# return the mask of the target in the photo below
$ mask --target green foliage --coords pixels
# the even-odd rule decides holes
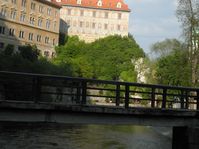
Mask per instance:
[[[169,55],[161,58],[157,61],[156,74],[156,78],[158,83],[161,84],[171,85],[180,86],[190,86],[190,74],[190,66],[187,59],[188,59],[187,55],[188,55],[187,51],[181,50],[182,51],[178,50],[173,52]]]
[[[39,51],[36,46],[26,45],[24,46],[20,46],[18,49],[20,53],[20,54],[23,58],[33,62],[34,61],[36,61],[37,60],[39,55]]]
[[[14,47],[12,46],[7,46],[7,48],[3,51],[0,54],[0,70],[8,71],[23,72],[37,73],[50,74],[70,75],[71,74],[70,67],[67,65],[63,65],[59,66],[50,62],[50,61],[42,57],[39,57],[39,53],[36,46],[32,46],[28,45],[26,46],[22,46],[19,48],[19,52],[14,52]]]
[[[12,55],[14,51],[14,45],[8,44],[3,52],[4,52],[4,54],[8,56],[8,55]]]
[[[128,81],[136,81],[136,73],[134,69],[134,65],[132,64],[132,60],[135,60],[145,56],[144,51],[140,48],[132,37],[110,36],[96,41],[92,43],[87,44],[84,42],[79,40],[77,36],[73,36],[68,38],[68,42],[64,45],[56,48],[57,56],[56,60],[54,58],[54,63],[61,64],[63,63],[70,64],[73,70],[73,76],[92,78],[110,80],[121,80]]]

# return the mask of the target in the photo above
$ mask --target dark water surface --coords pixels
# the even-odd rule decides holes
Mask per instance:
[[[0,149],[171,149],[171,145],[170,128],[155,128],[135,126],[128,126],[106,125],[71,125],[55,124],[51,124],[17,123],[0,123]]]

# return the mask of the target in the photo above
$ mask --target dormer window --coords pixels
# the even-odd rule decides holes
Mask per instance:
[[[82,0],[77,0],[77,4],[81,4],[82,2]]]
[[[98,0],[97,6],[102,6],[102,0]]]
[[[117,8],[121,8],[122,6],[121,2],[118,2],[117,4]]]

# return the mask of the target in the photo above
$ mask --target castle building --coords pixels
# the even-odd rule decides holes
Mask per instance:
[[[32,45],[36,45],[43,55],[48,56],[46,57],[51,57],[55,54],[54,49],[55,46],[58,45],[59,37],[60,15],[60,10],[61,6],[54,2],[49,0],[0,0],[0,49],[3,49],[9,44],[13,45],[17,51],[19,45],[24,45],[28,44]]]
[[[128,30],[129,18],[130,10],[123,0],[52,0],[55,2],[59,3],[62,7],[60,11],[60,19],[61,17],[60,26],[60,32],[64,33],[67,32],[69,36],[70,35],[78,35],[81,40],[85,40],[87,42],[91,42],[96,40],[97,39],[105,37],[109,35],[115,35],[115,34],[123,36],[127,36],[128,34]]]

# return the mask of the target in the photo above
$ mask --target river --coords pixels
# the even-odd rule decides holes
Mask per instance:
[[[135,126],[128,126],[106,125],[76,125],[54,124],[50,124],[44,123],[40,124],[36,123],[0,123],[0,149],[172,149],[171,128],[158,128]]]

